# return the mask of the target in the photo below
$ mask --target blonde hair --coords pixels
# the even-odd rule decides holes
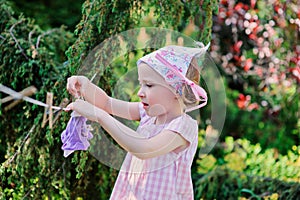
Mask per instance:
[[[182,93],[182,98],[183,102],[187,109],[188,108],[194,106],[198,103],[198,101],[195,96],[190,86],[184,83]],[[199,84],[200,78],[200,66],[198,66],[197,59],[195,58],[193,58],[188,68],[186,75],[187,78],[192,81],[196,84]]]

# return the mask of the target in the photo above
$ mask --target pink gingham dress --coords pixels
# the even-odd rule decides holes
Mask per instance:
[[[120,171],[110,198],[112,200],[190,200],[194,199],[191,175],[191,167],[198,143],[198,126],[197,121],[193,119],[188,115],[184,114],[171,121],[170,123],[161,125],[154,125],[155,119],[156,118],[147,116],[141,105],[140,108],[140,112],[141,120],[137,132],[143,136],[149,138],[154,136],[165,129],[171,130],[179,134],[189,142],[189,146],[178,153],[173,152],[153,158],[142,160],[129,153],[127,154]]]

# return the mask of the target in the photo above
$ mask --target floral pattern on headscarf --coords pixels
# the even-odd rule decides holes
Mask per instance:
[[[199,108],[206,105],[207,101],[207,95],[205,90],[197,84],[187,78],[186,79],[186,74],[191,63],[193,58],[196,57],[201,60],[203,59],[206,52],[209,47],[209,43],[206,47],[201,42],[201,47],[197,48],[178,46],[173,45],[164,47],[153,52],[141,58],[137,61],[137,65],[143,62],[148,65],[161,75],[170,86],[174,88],[179,95],[182,95],[183,84],[190,85],[197,100],[205,102],[201,104],[196,108]]]

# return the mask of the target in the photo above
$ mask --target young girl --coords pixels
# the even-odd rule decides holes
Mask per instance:
[[[112,137],[118,144],[128,152],[120,171],[111,195],[111,200],[186,200],[193,199],[193,188],[191,176],[191,166],[197,148],[198,138],[198,126],[197,121],[191,118],[186,112],[205,106],[207,101],[206,91],[198,85],[200,72],[197,59],[205,54],[208,46],[200,48],[192,48],[177,46],[167,46],[145,56],[138,60],[138,77],[140,84],[139,95],[141,102],[127,102],[110,97],[101,89],[82,76],[73,76],[68,78],[67,89],[74,97],[82,96],[85,100],[78,100],[68,105],[67,109],[75,111],[90,120],[98,122]],[[112,115],[132,120],[139,120],[140,124],[136,132],[115,119]]]

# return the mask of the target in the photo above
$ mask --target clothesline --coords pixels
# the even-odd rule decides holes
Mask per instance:
[[[36,92],[36,88],[32,86],[25,89],[20,92],[17,92],[10,88],[0,83],[0,92],[2,92],[8,94],[9,96],[2,99],[0,99],[0,103],[2,104],[12,100],[16,100],[11,104],[4,109],[6,110],[10,109],[22,100],[26,101],[33,104],[40,106],[45,107],[45,109],[42,124],[42,128],[45,127],[46,123],[49,122],[49,126],[51,130],[54,123],[55,123],[63,110],[67,110],[65,108],[69,102],[68,98],[64,98],[61,102],[59,106],[54,106],[52,105],[53,99],[53,93],[49,92],[47,92],[46,103],[43,102],[32,98],[28,97]],[[95,78],[98,72],[96,72],[91,79],[92,82],[94,78]],[[58,112],[54,118],[53,120],[53,114],[57,113],[55,112]],[[57,111],[54,112],[53,113],[53,109]]]
[[[1,84],[0,85],[0,91],[7,94],[11,96],[15,99],[23,100],[29,102],[33,104],[47,108],[51,107],[49,105],[45,103],[29,97],[23,95],[18,92],[15,91],[8,87]],[[64,108],[57,106],[51,106],[52,109],[59,110],[64,110]],[[1,103],[3,103],[2,100]]]
[[[15,101],[6,107],[5,106],[5,111],[10,109],[17,104],[22,100],[26,101],[39,106],[45,107],[42,124],[41,126],[43,129],[48,121],[49,123],[49,128],[52,129],[53,125],[57,120],[63,110],[65,110],[65,106],[68,104],[69,100],[66,98],[63,99],[59,106],[54,106],[52,105],[53,99],[53,93],[49,92],[47,92],[47,94],[46,103],[43,102],[29,97],[28,96],[33,94],[36,92],[36,88],[32,86],[29,87],[25,89],[20,92],[17,92],[10,88],[0,83],[0,92],[2,92],[7,94],[10,95],[2,99],[0,99],[0,104],[5,103],[9,101],[13,100]],[[52,115],[58,112],[55,116],[55,117]],[[53,109],[57,111],[53,112]]]

